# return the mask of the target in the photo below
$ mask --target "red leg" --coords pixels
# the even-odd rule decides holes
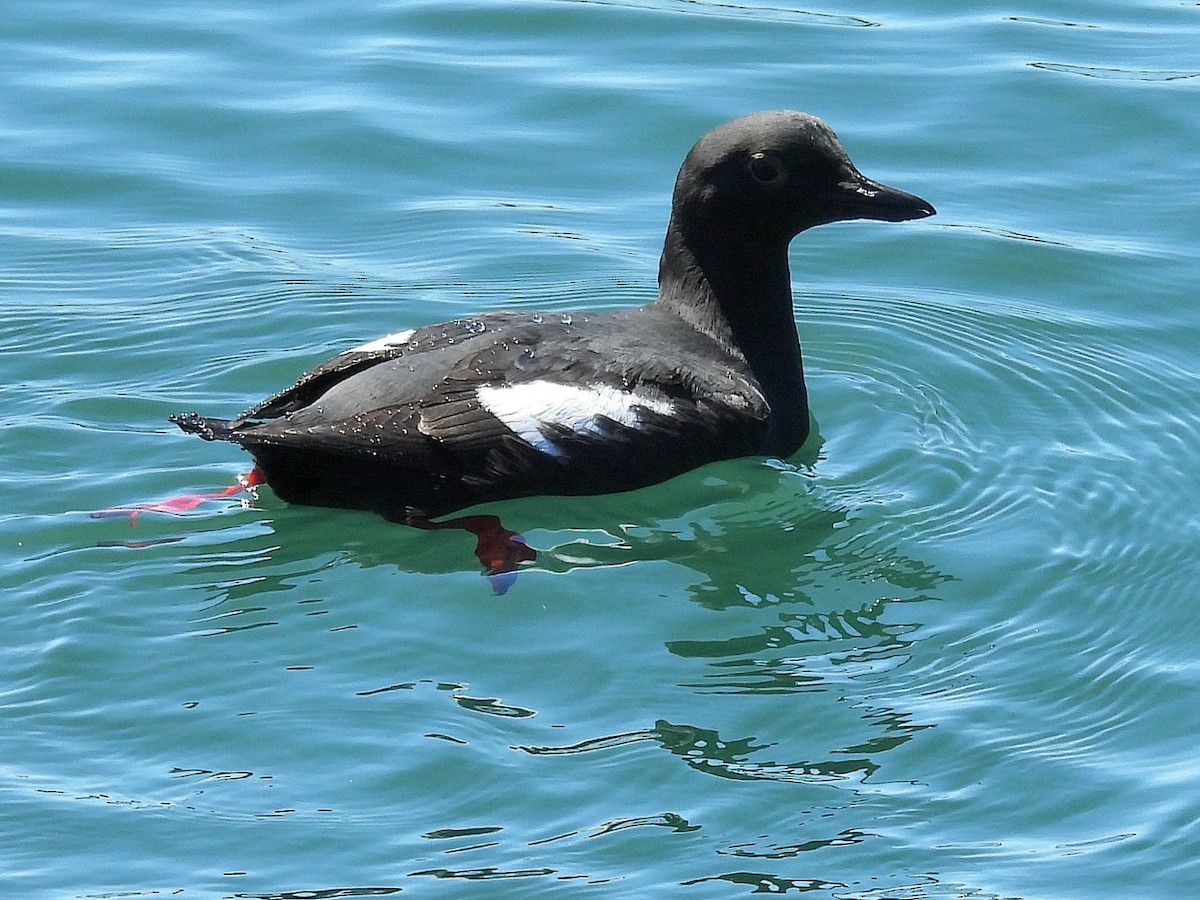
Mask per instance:
[[[239,477],[237,483],[217,491],[182,494],[151,502],[125,507],[112,508],[93,512],[90,517],[95,518],[125,516],[133,523],[140,514],[147,511],[174,514],[185,512],[195,508],[209,500],[230,497],[242,492],[249,492],[265,481],[260,470],[256,466],[248,474]]]
[[[405,522],[412,526],[427,530],[463,530],[475,535],[477,542],[475,555],[486,569],[486,574],[495,593],[503,595],[515,580],[520,563],[537,559],[537,552],[527,545],[521,535],[505,528],[498,517],[490,515],[476,515],[455,518],[434,523],[423,519],[410,519]]]

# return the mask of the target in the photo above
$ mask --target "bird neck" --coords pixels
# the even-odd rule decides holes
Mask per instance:
[[[660,266],[658,303],[719,344],[735,358],[744,358],[758,382],[771,409],[763,452],[786,457],[798,449],[809,432],[809,410],[799,341],[794,318],[786,241],[776,248],[705,240],[702,235],[684,235],[674,219],[669,225]]]

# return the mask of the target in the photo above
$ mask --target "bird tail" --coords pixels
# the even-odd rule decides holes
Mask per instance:
[[[195,412],[170,415],[169,420],[180,428],[185,433],[197,435],[205,440],[231,440],[233,429],[231,420],[204,417]]]

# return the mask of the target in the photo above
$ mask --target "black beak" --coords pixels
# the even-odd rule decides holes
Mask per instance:
[[[918,196],[872,181],[852,168],[836,186],[832,200],[834,215],[831,221],[858,219],[869,219],[895,222],[919,219],[934,215],[936,211],[932,205]]]

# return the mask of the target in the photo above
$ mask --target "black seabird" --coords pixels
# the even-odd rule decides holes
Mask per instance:
[[[869,180],[855,168],[832,129],[812,115],[786,110],[754,113],[717,127],[696,141],[678,173],[659,271],[659,297],[644,307],[605,312],[493,312],[395,333],[339,354],[302,375],[294,385],[227,421],[189,413],[170,417],[185,432],[238,444],[254,455],[258,476],[288,503],[373,510],[392,520],[416,523],[477,503],[539,494],[580,495],[625,491],[659,482],[711,461],[750,455],[790,456],[809,433],[809,408],[793,309],[787,250],[792,237],[813,226],[849,219],[904,221],[932,216],[936,210],[923,199]]]

